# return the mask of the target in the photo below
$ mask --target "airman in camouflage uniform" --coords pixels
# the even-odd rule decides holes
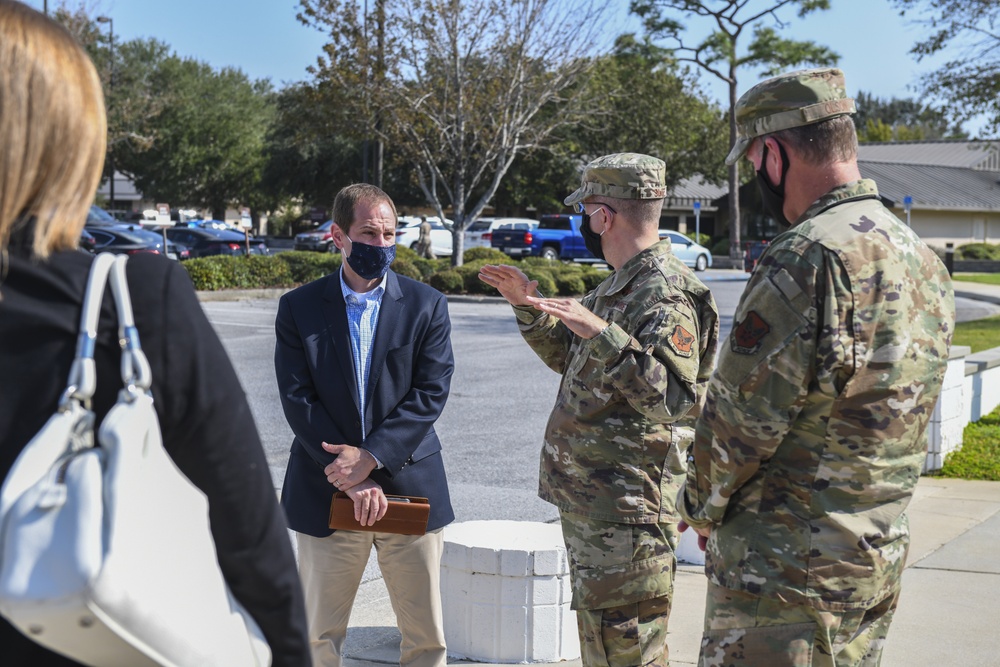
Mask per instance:
[[[739,141],[727,160],[731,163],[745,154],[755,165],[765,205],[771,204],[774,216],[794,220],[793,227],[773,240],[750,279],[737,310],[734,327],[722,350],[697,427],[678,508],[685,522],[707,538],[706,571],[709,582],[700,665],[796,666],[877,665],[898,596],[909,541],[906,509],[923,465],[926,428],[941,388],[954,326],[953,292],[948,272],[934,253],[880,202],[875,182],[861,179],[856,165],[856,138],[842,72],[833,68],[790,73],[758,84],[736,103]]]
[[[665,193],[663,161],[644,155],[616,153],[588,164],[581,187],[564,201],[583,213],[589,246],[616,270],[581,301],[535,297],[537,285],[512,266],[486,266],[479,275],[512,302],[522,335],[539,357],[563,378],[546,431],[541,457],[539,496],[559,507],[573,585],[572,607],[577,610],[584,665],[668,665],[666,633],[670,610],[678,533],[675,501],[684,473],[684,458],[714,361],[718,332],[717,312],[710,291],[672,254],[669,240],[659,240],[658,222]]]

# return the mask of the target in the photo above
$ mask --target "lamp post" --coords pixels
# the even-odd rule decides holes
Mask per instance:
[[[700,244],[701,241],[700,236],[700,219],[701,201],[693,201],[693,207],[696,224],[696,242]]]
[[[109,98],[114,86],[114,46],[113,19],[107,16],[99,16],[95,19],[100,23],[107,23],[109,27],[110,57]],[[109,188],[109,198],[110,208],[115,209],[115,168],[113,148],[112,142],[109,142],[109,147],[108,154],[110,171]]]

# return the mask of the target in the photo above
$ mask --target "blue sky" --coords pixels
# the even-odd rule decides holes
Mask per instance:
[[[240,68],[253,78],[268,78],[277,86],[307,77],[306,67],[314,62],[324,42],[322,35],[296,21],[297,0],[88,0],[87,7],[113,18],[116,38],[155,37],[169,44],[179,55],[203,60],[216,67],[231,66]],[[831,0],[832,10],[814,13],[800,21],[790,10],[779,15],[791,25],[782,32],[783,37],[814,40],[839,52],[851,95],[863,90],[884,98],[917,96],[913,87],[922,72],[929,71],[943,59],[918,64],[908,51],[924,31],[891,9],[888,0]],[[612,35],[629,30],[639,31],[638,22],[623,9],[613,12],[605,33]],[[703,74],[704,89],[721,104],[727,97],[726,87],[716,78]],[[743,70],[738,91],[742,92],[759,79],[759,71]],[[28,4],[41,9],[44,0],[27,0]],[[627,7],[627,0],[610,0],[613,6]],[[692,27],[706,25],[701,18],[691,23]],[[60,1],[49,0],[50,11]]]

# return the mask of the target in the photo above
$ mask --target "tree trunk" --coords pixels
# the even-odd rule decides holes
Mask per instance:
[[[461,225],[457,219],[452,230],[453,240],[453,245],[452,266],[461,266],[463,262],[464,246],[464,231]]]
[[[728,196],[730,224],[729,236],[730,240],[729,255],[734,268],[743,269],[743,255],[741,247],[741,223],[739,189],[739,160],[728,168],[729,191]],[[737,127],[735,113],[735,108],[737,100],[736,89],[735,66],[731,66],[730,71],[729,91],[730,105],[729,115],[730,133],[730,149],[737,143]]]

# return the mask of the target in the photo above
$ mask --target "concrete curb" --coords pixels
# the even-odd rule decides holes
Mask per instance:
[[[995,295],[978,292],[974,292],[959,289],[955,291],[955,297],[966,298],[972,300],[980,301],[1000,305],[1000,294]]]
[[[205,290],[195,292],[200,302],[217,302],[268,299],[277,299],[295,288],[261,288],[259,289],[232,289],[211,291]],[[507,304],[506,300],[502,297],[497,297],[482,295],[446,295],[448,302],[473,303],[484,303]]]

